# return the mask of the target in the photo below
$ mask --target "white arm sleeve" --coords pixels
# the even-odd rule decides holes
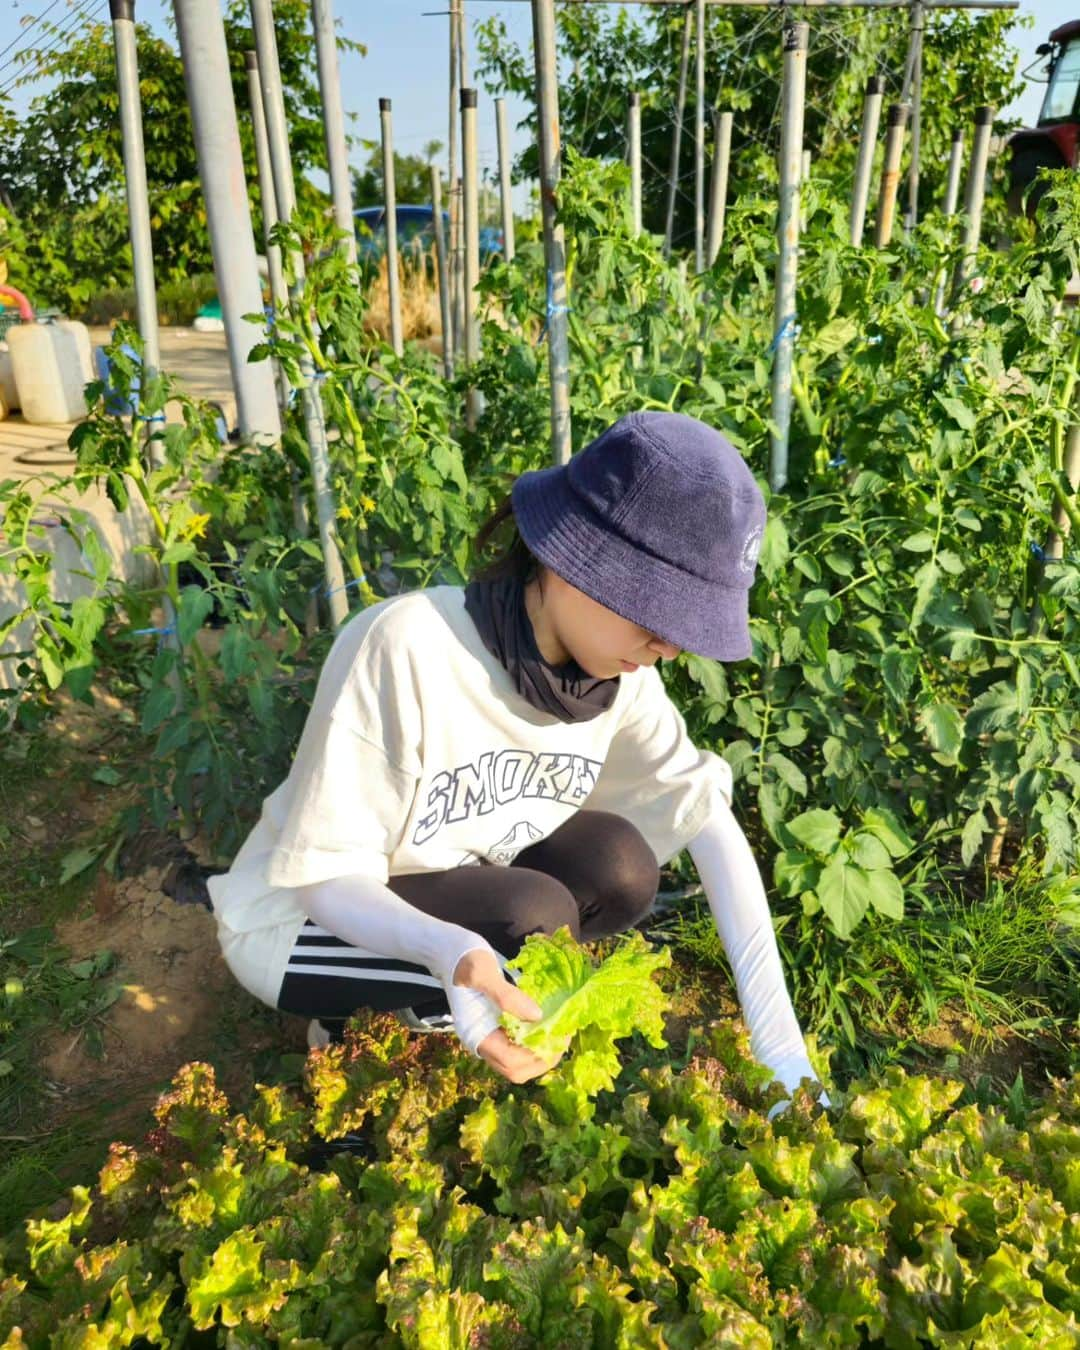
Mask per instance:
[[[752,850],[727,803],[717,796],[715,807],[704,826],[687,846],[701,879],[716,926],[731,965],[754,1057],[773,1072],[790,1093],[804,1075],[816,1080],[788,992],[763,883]],[[829,1105],[828,1097],[822,1092],[821,1103]]]
[[[492,951],[508,978],[513,978],[502,957],[476,932],[428,915],[408,903],[375,878],[360,875],[349,875],[298,887],[296,893],[309,918],[332,934],[374,956],[424,965],[440,980],[446,994],[459,1038],[474,1056],[481,1041],[501,1024],[499,1010],[484,994],[452,984],[457,962],[468,952],[477,949]]]

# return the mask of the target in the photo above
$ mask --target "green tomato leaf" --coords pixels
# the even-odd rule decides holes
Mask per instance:
[[[955,762],[963,741],[964,725],[959,712],[951,703],[936,703],[919,710],[918,723],[925,733],[932,748],[948,760]]]
[[[869,872],[868,877],[870,902],[878,913],[895,920],[903,919],[904,912],[903,888],[899,880],[891,870],[876,869]]]
[[[823,909],[841,938],[848,938],[864,915],[873,898],[869,874],[863,869],[837,856],[823,868],[816,890]]]
[[[954,421],[965,431],[970,431],[974,429],[976,424],[976,417],[973,411],[957,398],[937,394],[936,396],[940,404]]]
[[[827,855],[834,851],[839,841],[842,824],[840,818],[830,811],[816,808],[803,813],[785,825],[791,835],[813,852]]]
[[[874,807],[866,810],[863,815],[863,827],[881,840],[890,854],[895,859],[902,858],[914,850],[915,842],[903,828],[894,813],[884,807]]]
[[[934,536],[930,530],[922,530],[908,536],[902,540],[900,546],[905,549],[914,552],[929,552],[933,546]]]
[[[881,868],[891,869],[891,859],[885,844],[872,832],[858,832],[850,838],[850,856],[852,861],[869,870]]]
[[[961,856],[964,866],[970,866],[978,851],[984,834],[988,828],[983,809],[981,808],[969,816],[963,828],[961,839]]]

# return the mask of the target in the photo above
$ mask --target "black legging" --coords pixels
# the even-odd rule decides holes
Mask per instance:
[[[389,877],[387,887],[420,911],[476,932],[507,960],[516,955],[529,933],[551,933],[566,924],[575,937],[588,942],[633,928],[651,909],[659,884],[659,867],[650,846],[632,823],[611,813],[581,809],[545,839],[522,850],[509,866],[484,865]],[[369,956],[309,921],[299,935],[288,965],[306,967],[303,972],[287,968],[277,1000],[281,1010],[319,1019],[333,1030],[359,1007],[385,1011],[410,1007],[421,1017],[450,1012],[439,981],[422,965]]]

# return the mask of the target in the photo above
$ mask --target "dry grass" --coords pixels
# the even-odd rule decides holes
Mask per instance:
[[[424,252],[405,249],[398,255],[398,270],[401,300],[403,336],[405,340],[441,339],[442,331],[434,246]],[[390,339],[388,261],[384,254],[368,288],[369,307],[365,317],[365,327],[386,340]]]
[[[442,351],[442,329],[435,248],[433,244],[427,251],[407,247],[399,252],[398,269],[401,299],[403,339],[418,341],[437,353]],[[368,304],[364,324],[367,330],[376,333],[385,341],[390,341],[388,278],[389,270],[385,253],[368,285],[367,296]],[[482,316],[505,327],[507,322],[500,306],[490,299]],[[538,322],[530,339],[535,340],[539,334]]]

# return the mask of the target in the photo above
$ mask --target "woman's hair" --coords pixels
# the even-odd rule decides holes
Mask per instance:
[[[492,581],[504,576],[516,576],[526,583],[538,572],[539,564],[521,536],[514,517],[511,494],[508,493],[500,505],[481,527],[474,541],[475,556],[479,559],[495,533],[508,523],[508,529],[503,532],[508,536],[501,550],[495,558],[479,567],[473,574],[473,580]]]

